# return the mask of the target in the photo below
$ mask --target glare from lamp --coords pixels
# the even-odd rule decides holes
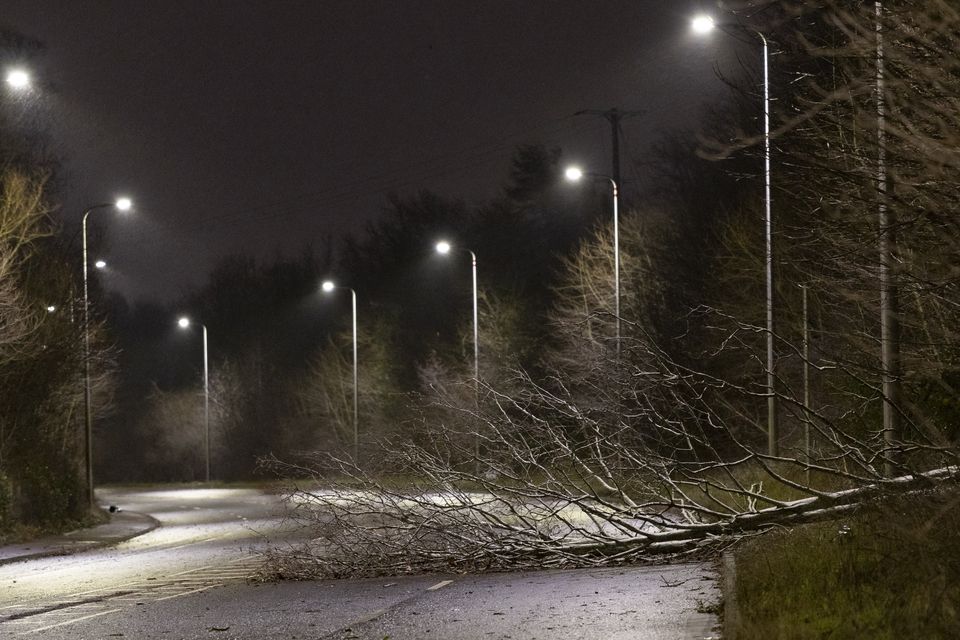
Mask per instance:
[[[571,166],[566,169],[564,174],[566,179],[571,182],[578,182],[583,176],[583,170],[576,166]]]
[[[703,35],[712,31],[716,26],[713,17],[706,15],[698,15],[691,20],[691,25],[694,32],[699,35]]]
[[[96,261],[95,260],[94,267],[98,269],[104,269],[107,265],[107,264],[104,260],[100,259]]]
[[[180,317],[178,320],[178,324],[180,328],[188,328],[190,325],[190,319],[186,317]]]
[[[332,281],[328,280],[322,283],[322,288],[324,292],[331,292],[335,289],[335,285]]]
[[[56,307],[53,305],[48,305],[46,308],[47,312],[52,313],[56,311]]]
[[[13,69],[8,72],[6,79],[7,84],[13,88],[20,90],[29,87],[30,83],[30,76],[25,70],[19,69]]]
[[[115,204],[116,208],[121,211],[129,211],[132,206],[132,202],[129,198],[123,197],[117,200]]]
[[[436,244],[436,251],[441,254],[447,254],[451,251],[451,246],[449,242],[445,241],[441,241]]]

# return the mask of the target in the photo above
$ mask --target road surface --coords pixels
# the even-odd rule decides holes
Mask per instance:
[[[251,490],[227,489],[98,492],[100,501],[151,514],[161,522],[160,528],[114,547],[0,566],[0,638],[102,639],[107,638],[331,639],[498,638],[633,638],[666,639],[715,637],[716,617],[704,611],[719,598],[716,581],[707,566],[682,565],[461,576],[426,576],[270,584],[249,583],[260,562],[259,551],[295,540],[299,533],[286,518],[278,497]]]

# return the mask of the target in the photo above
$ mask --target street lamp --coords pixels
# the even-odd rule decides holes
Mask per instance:
[[[575,166],[570,166],[565,171],[565,176],[567,180],[574,183],[578,182],[585,176],[602,179],[609,181],[612,187],[613,218],[614,254],[614,283],[615,305],[614,313],[616,330],[615,341],[616,353],[619,357],[621,338],[620,284],[620,261],[619,238],[618,205],[618,184],[612,177],[597,173],[585,172],[580,168]]]
[[[473,317],[474,374],[475,402],[479,410],[479,351],[478,328],[478,300],[477,277],[477,260],[476,255],[472,250],[459,249],[469,254],[471,258],[472,280]],[[447,255],[454,249],[449,242],[442,240],[435,244],[436,251],[442,255]],[[480,462],[480,435],[478,429],[474,443],[474,454],[478,471]]]
[[[691,22],[691,26],[694,32],[699,35],[704,35],[711,32],[716,26],[714,19],[710,16],[701,14],[694,17]]]
[[[94,507],[93,455],[92,450],[92,407],[90,373],[89,301],[88,272],[89,268],[88,255],[87,220],[92,211],[109,208],[115,208],[120,211],[129,211],[132,202],[127,198],[121,198],[115,202],[98,204],[87,208],[84,212],[82,218],[82,265],[84,296],[83,314],[84,326],[84,383],[85,425],[85,460],[87,487],[89,506]],[[97,268],[103,268],[103,261],[97,261]]]
[[[777,421],[777,411],[774,339],[772,215],[771,162],[769,71],[769,50],[768,41],[764,34],[751,28],[746,30],[757,36],[762,43],[763,75],[764,147],[765,215],[765,267],[766,289],[767,359],[768,433],[768,453],[772,456],[779,456],[779,439]],[[698,35],[704,35],[714,30],[717,26],[712,17],[701,15],[692,19],[692,28]]]
[[[357,298],[355,290],[350,287],[337,286],[334,282],[327,280],[322,283],[323,292],[330,293],[337,289],[349,290],[351,294],[352,316],[353,365],[353,438],[354,460],[359,460],[359,424],[358,401],[358,351],[357,328]]]
[[[476,255],[473,251],[465,249],[460,249],[469,254],[471,258],[472,278],[473,316],[474,369],[475,379],[475,387],[477,398],[479,395],[479,354],[478,327],[478,304],[477,281],[477,260]],[[447,255],[452,251],[453,247],[448,241],[439,241],[435,246],[436,251],[442,255]]]
[[[94,267],[99,270],[101,270],[105,269],[107,265],[105,261],[101,259],[99,259],[94,262]]]
[[[23,69],[17,68],[9,70],[5,78],[7,85],[16,90],[23,90],[29,88],[31,83],[31,79],[29,73]]]
[[[204,391],[204,422],[205,464],[205,482],[210,483],[210,441],[209,418],[209,388],[208,365],[208,333],[206,324],[198,323],[202,328],[203,346],[203,369]],[[192,321],[186,316],[178,318],[178,324],[181,329],[186,329],[190,327]]]

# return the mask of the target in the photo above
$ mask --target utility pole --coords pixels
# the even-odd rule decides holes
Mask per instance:
[[[623,119],[638,115],[643,115],[644,111],[637,110],[627,111],[621,111],[615,107],[607,110],[582,110],[575,113],[574,116],[585,115],[591,115],[603,117],[611,124],[612,164],[611,177],[621,190],[623,184],[621,175],[620,160],[620,123]]]

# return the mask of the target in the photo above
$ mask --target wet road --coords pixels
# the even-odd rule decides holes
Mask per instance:
[[[426,576],[256,585],[246,581],[259,562],[256,552],[296,535],[284,518],[279,498],[251,490],[199,490],[104,493],[100,499],[155,516],[163,525],[154,531],[114,547],[65,557],[40,559],[0,567],[0,638],[35,637],[62,639],[143,638],[336,638],[404,639],[425,638],[635,638],[666,639],[714,637],[715,616],[702,612],[719,599],[716,580],[706,566],[689,565],[457,576]]]
[[[121,613],[128,607],[183,597],[248,577],[260,563],[257,552],[290,536],[292,527],[285,519],[285,511],[279,497],[248,489],[185,489],[177,490],[97,490],[100,504],[118,504],[125,510],[149,514],[161,522],[160,528],[113,547],[83,552],[75,555],[45,558],[0,566],[0,637],[5,638],[23,634],[40,634],[46,637],[48,629],[63,629],[65,638],[77,622]]]

